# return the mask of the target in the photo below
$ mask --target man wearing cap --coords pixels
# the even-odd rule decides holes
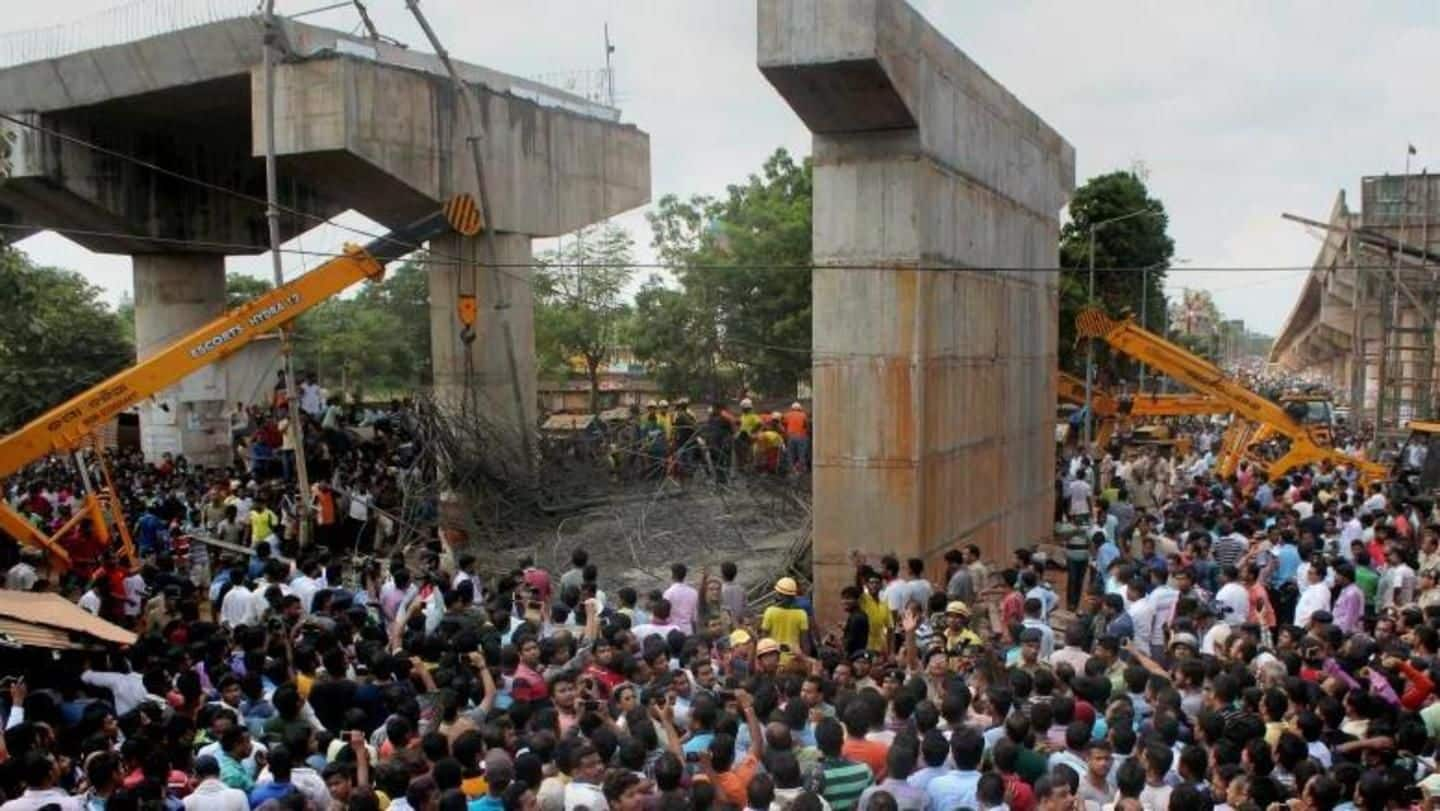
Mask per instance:
[[[741,400],[739,404],[741,412],[738,422],[738,435],[735,447],[737,469],[744,470],[748,468],[752,460],[752,451],[751,444],[754,438],[758,435],[763,423],[761,416],[754,411],[753,401],[747,397]]]
[[[797,581],[790,577],[783,577],[776,581],[774,589],[778,602],[767,608],[762,616],[760,630],[778,644],[783,652],[782,659],[788,661],[792,652],[808,649],[809,621],[807,613],[794,605],[799,593]]]
[[[970,610],[964,602],[956,600],[948,603],[946,607],[946,626],[943,633],[944,645],[945,650],[952,653],[969,646],[981,646],[982,642],[979,636],[972,630],[968,626],[970,619]]]
[[[783,425],[787,443],[787,449],[791,465],[798,471],[803,472],[809,469],[809,433],[810,429],[808,417],[800,402],[796,401],[791,404],[783,419]]]
[[[755,650],[754,639],[748,631],[742,628],[731,632],[722,649],[722,665],[725,672],[729,675],[739,679],[747,678],[752,668]]]
[[[774,678],[778,671],[781,653],[780,646],[774,639],[764,638],[757,643],[755,649],[755,663],[758,673],[769,678]]]

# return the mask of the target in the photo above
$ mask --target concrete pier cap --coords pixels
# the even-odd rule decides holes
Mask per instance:
[[[938,578],[946,550],[974,543],[992,560],[1021,545],[1049,539],[1053,498],[1054,369],[1057,357],[1059,211],[1074,188],[1074,148],[902,0],[758,0],[758,68],[814,133],[813,324],[815,422],[814,525],[815,597],[822,623],[838,618],[838,591],[853,579],[850,553],[922,558],[931,579]]]

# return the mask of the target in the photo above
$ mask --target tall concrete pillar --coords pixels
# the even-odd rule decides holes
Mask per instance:
[[[141,360],[222,313],[225,307],[225,269],[223,256],[206,254],[140,254],[132,256],[137,356]],[[141,443],[146,460],[157,461],[164,453],[183,454],[193,465],[224,466],[230,461],[226,403],[228,396],[225,371],[222,365],[212,365],[195,373],[140,406]]]
[[[428,268],[432,358],[435,394],[443,403],[460,404],[468,387],[488,416],[511,431],[534,430],[536,422],[536,381],[534,359],[533,295],[530,286],[531,239],[528,235],[503,233],[494,237],[498,265],[512,267],[486,268],[482,259],[486,256],[481,238],[451,234],[431,240],[431,259]],[[468,362],[456,306],[464,281],[477,294],[478,314],[475,340],[470,344]],[[519,391],[512,382],[511,365],[512,348]],[[508,320],[509,336],[503,326]]]
[[[1058,214],[1073,186],[1073,148],[901,0],[759,0],[759,68],[814,133],[813,329],[815,422],[814,531],[815,595],[824,621],[838,617],[838,592],[853,577],[848,554],[856,550],[925,558],[928,572],[937,576],[944,551],[974,542],[992,559],[1014,547],[1050,539],[1053,498],[1054,369],[1057,355],[1058,275],[1042,269],[1057,267]]]

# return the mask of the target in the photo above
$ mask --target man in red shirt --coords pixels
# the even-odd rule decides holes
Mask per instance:
[[[515,700],[525,702],[542,701],[549,697],[548,686],[538,670],[541,665],[541,655],[539,641],[535,637],[525,636],[518,640],[519,661],[514,676],[514,683],[511,693]]]

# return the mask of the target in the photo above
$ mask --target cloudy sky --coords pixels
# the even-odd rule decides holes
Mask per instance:
[[[939,29],[1067,138],[1077,148],[1077,179],[1119,168],[1141,167],[1169,211],[1180,264],[1170,286],[1210,289],[1224,312],[1266,332],[1279,329],[1318,246],[1317,236],[1279,218],[1286,211],[1324,219],[1338,189],[1348,189],[1357,208],[1360,176],[1403,171],[1407,143],[1419,150],[1414,166],[1440,166],[1440,95],[1434,92],[1434,76],[1440,76],[1440,2],[1411,0],[1359,5],[1325,0],[1210,3],[912,0]],[[754,0],[532,0],[515,4],[457,0],[426,0],[424,8],[456,57],[526,77],[602,67],[602,27],[608,23],[616,47],[617,90],[625,117],[651,134],[654,196],[717,191],[755,168],[777,145],[807,155],[809,134],[755,68]],[[37,260],[79,269],[116,299],[131,287],[128,258],[93,255],[48,233],[21,243]],[[89,18],[118,0],[52,0],[46,3],[7,3],[0,30],[13,31]],[[400,0],[366,0],[381,32],[418,47],[424,40]],[[301,239],[308,251],[337,246],[344,233],[323,227]],[[308,21],[350,30],[358,19],[347,10],[309,16]],[[269,275],[267,258],[231,259],[232,269]],[[282,14],[327,5],[328,0],[278,0]],[[623,218],[645,244],[650,237],[638,212]],[[287,272],[299,272],[299,260],[286,256]]]

